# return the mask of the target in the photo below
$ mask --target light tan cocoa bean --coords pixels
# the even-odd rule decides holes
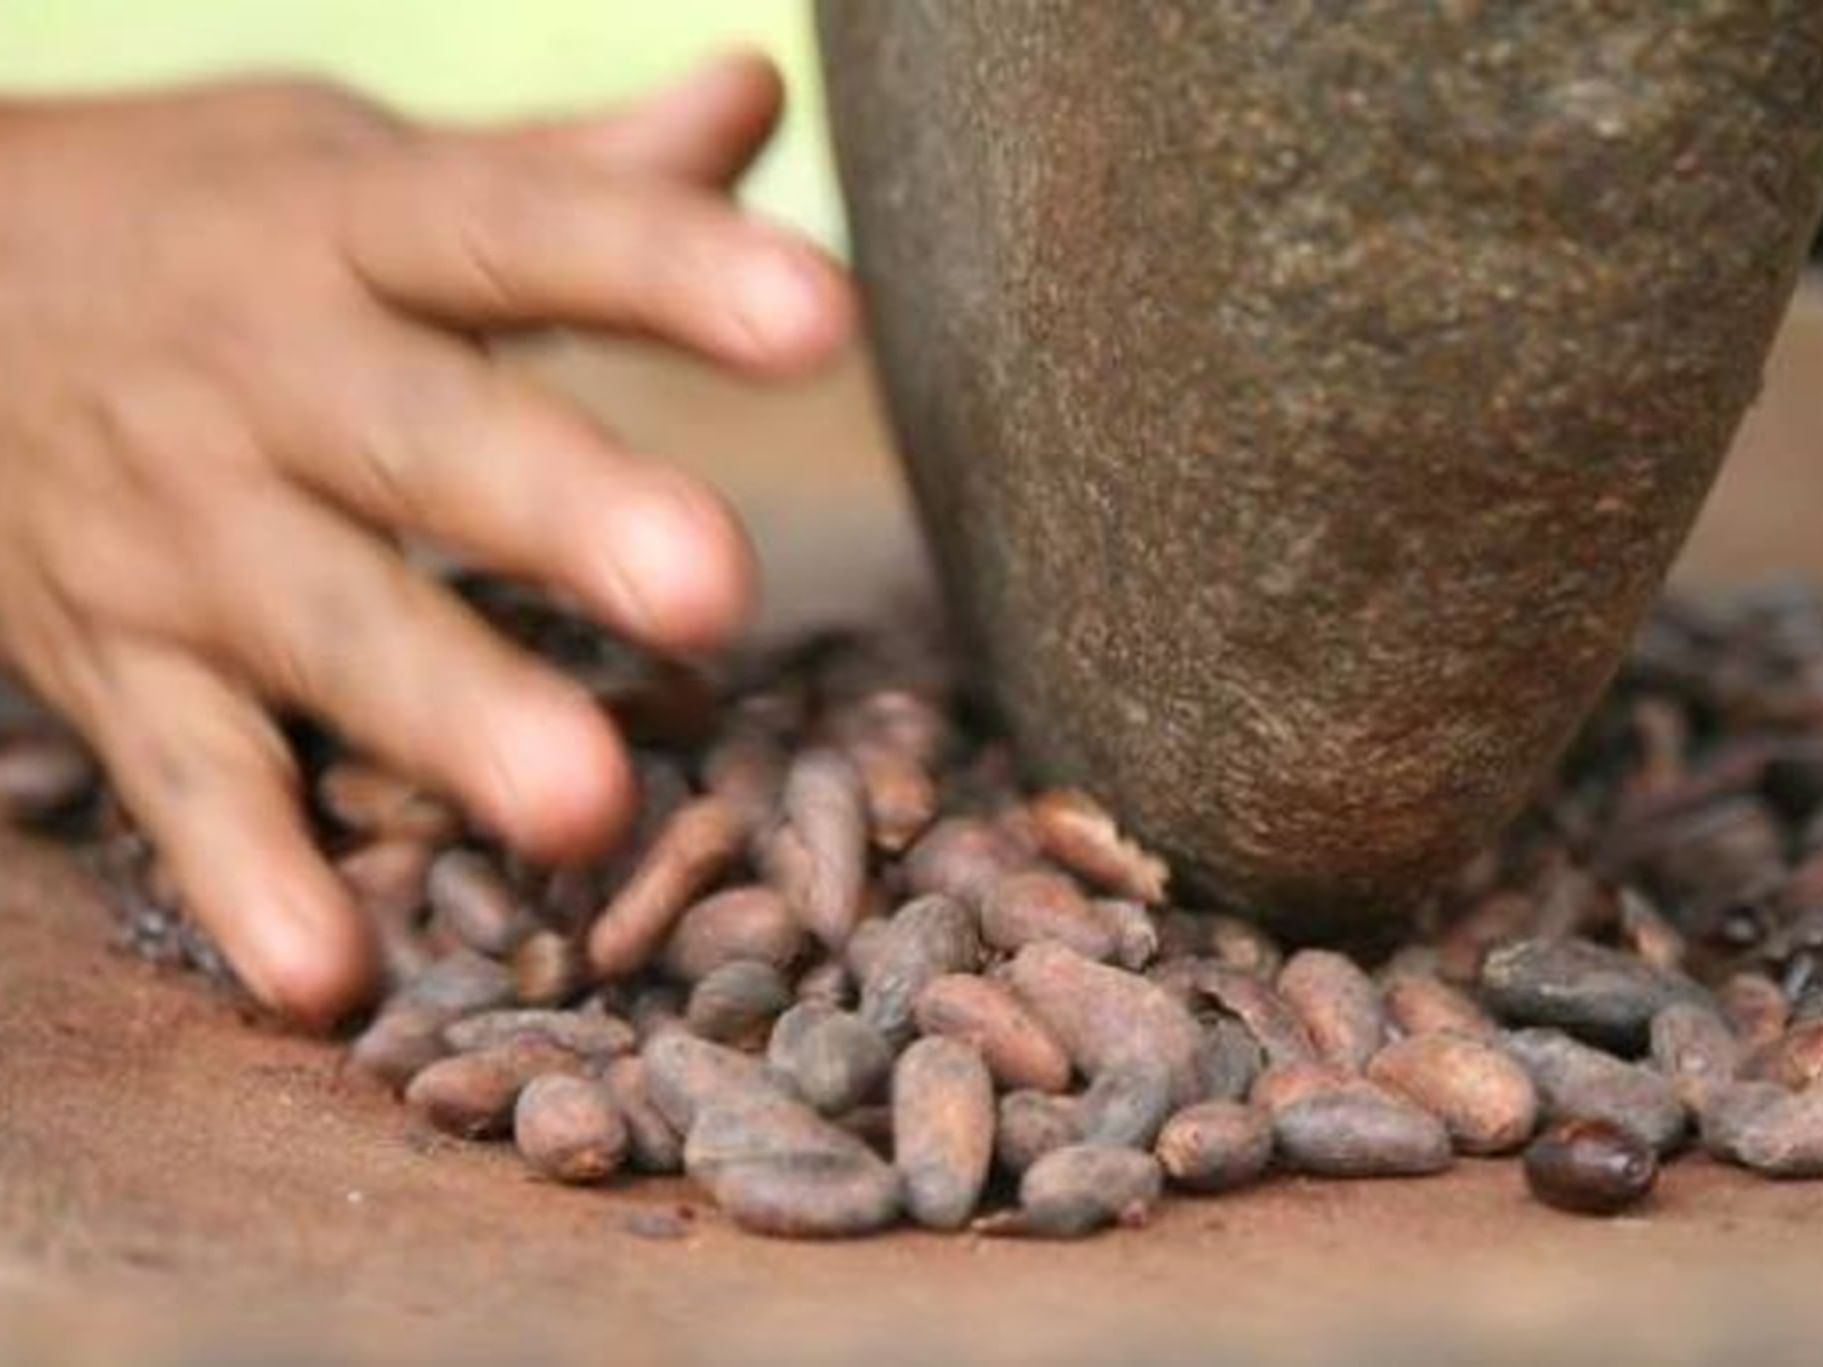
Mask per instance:
[[[538,1037],[520,1037],[491,1049],[441,1058],[415,1075],[404,1090],[405,1104],[442,1132],[468,1139],[495,1138],[509,1132],[515,1103],[522,1089],[534,1078],[554,1072],[580,1073],[583,1065],[576,1055]]]
[[[914,1018],[920,1033],[960,1039],[979,1049],[993,1077],[1006,1089],[1030,1089],[1045,1092],[1061,1092],[1070,1085],[1071,1062],[1062,1045],[1010,989],[992,980],[969,974],[948,974],[931,980],[914,1001]]]
[[[1295,953],[1280,972],[1277,989],[1303,1025],[1320,1057],[1358,1071],[1363,1068],[1385,1042],[1386,1021],[1378,987],[1354,962],[1343,955],[1328,950],[1308,949]]]
[[[598,977],[623,977],[641,968],[657,954],[676,923],[692,903],[735,860],[746,840],[746,828],[734,806],[720,797],[706,796],[684,803],[657,834],[630,878],[603,910],[590,931],[587,944],[589,965]]]
[[[460,833],[460,819],[451,806],[400,775],[363,761],[348,759],[331,764],[316,781],[316,801],[331,818],[346,829],[357,834],[382,839],[403,839],[433,846],[452,840]]]
[[[1264,1174],[1272,1158],[1274,1139],[1271,1115],[1261,1109],[1234,1101],[1220,1100],[1201,1102],[1171,1115],[1159,1135],[1154,1151],[1168,1180],[1198,1193],[1225,1191],[1251,1183]]]
[[[1474,1155],[1510,1152],[1528,1141],[1536,1127],[1539,1107],[1536,1090],[1526,1069],[1494,1044],[1484,1039],[1444,1032],[1428,1032],[1388,1044],[1374,1057],[1367,1069],[1368,1078],[1432,1114],[1444,1123],[1457,1150]]]
[[[1031,799],[1026,808],[1043,852],[1071,871],[1114,894],[1152,904],[1163,902],[1169,875],[1165,862],[1122,834],[1111,816],[1088,794],[1078,789],[1051,789]]]
[[[1113,1224],[1143,1226],[1162,1194],[1162,1174],[1158,1162],[1149,1152],[1084,1144],[1067,1146],[1048,1153],[1027,1169],[1021,1180],[1019,1209],[978,1219],[972,1227],[984,1234],[1052,1238],[1078,1238]]]
[[[1388,977],[1382,990],[1388,1017],[1407,1036],[1443,1031],[1490,1040],[1498,1037],[1499,1027],[1468,995],[1439,978],[1425,974],[1401,973]]]

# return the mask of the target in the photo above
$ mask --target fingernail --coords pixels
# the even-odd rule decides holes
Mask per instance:
[[[802,345],[820,330],[826,312],[821,271],[796,250],[774,249],[754,256],[743,271],[733,303],[741,328],[755,347],[766,353]]]

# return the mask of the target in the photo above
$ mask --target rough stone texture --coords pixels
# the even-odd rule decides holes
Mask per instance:
[[[1205,891],[1307,925],[1393,910],[1514,810],[1608,675],[1696,510],[1747,402],[1815,218],[1823,176],[1823,10],[1811,0],[1571,0],[1543,6],[1511,0],[1358,0],[821,0],[834,129],[876,344],[901,441],[952,599],[1029,759],[1048,776],[1088,785]]]

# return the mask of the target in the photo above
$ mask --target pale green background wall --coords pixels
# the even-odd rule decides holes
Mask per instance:
[[[470,117],[579,108],[627,97],[685,67],[692,58],[733,41],[757,42],[786,70],[794,103],[780,142],[752,179],[747,196],[764,210],[797,222],[831,243],[839,238],[839,210],[828,172],[807,0],[0,0],[0,88],[13,92],[141,85],[236,71],[286,69],[336,75],[419,114]]]

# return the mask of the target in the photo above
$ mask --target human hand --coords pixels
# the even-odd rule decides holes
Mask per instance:
[[[496,637],[447,591],[408,566],[390,532],[420,535],[487,567],[557,587],[627,634],[660,647],[697,647],[727,635],[749,607],[753,571],[743,535],[715,494],[696,480],[635,455],[572,406],[489,362],[476,337],[563,322],[651,335],[755,374],[795,373],[832,353],[851,328],[852,302],[838,270],[805,242],[742,215],[725,194],[777,118],[779,83],[762,60],[734,57],[631,109],[592,121],[481,132],[414,126],[329,86],[256,84],[109,101],[0,106],[0,656],[84,732],[170,865],[188,903],[258,997],[305,1022],[330,1022],[368,990],[373,950],[346,891],[314,849],[297,807],[297,776],[269,708],[308,710],[387,763],[461,799],[476,820],[531,854],[555,859],[610,841],[633,801],[629,764],[604,715],[583,691]]]

